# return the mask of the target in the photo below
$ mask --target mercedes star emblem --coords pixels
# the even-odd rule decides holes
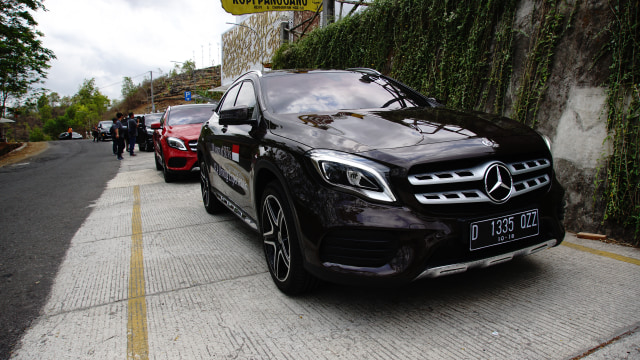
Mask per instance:
[[[507,167],[503,164],[499,163],[495,163],[490,165],[485,175],[485,190],[489,198],[496,203],[503,203],[507,201],[511,195],[513,182],[511,174]]]

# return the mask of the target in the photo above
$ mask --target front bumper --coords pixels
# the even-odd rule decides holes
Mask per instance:
[[[196,152],[189,150],[185,151],[168,147],[164,155],[167,165],[167,169],[172,172],[194,172],[199,171]]]
[[[433,212],[421,211],[422,207],[413,208],[370,203],[355,196],[319,186],[315,189],[308,182],[305,187],[291,190],[299,223],[301,243],[307,269],[317,277],[333,282],[352,284],[388,284],[406,283],[422,278],[437,277],[505,262],[515,257],[528,255],[560,244],[564,236],[564,229],[559,218],[555,199],[559,196],[551,190],[542,198],[497,206],[492,205],[483,211],[466,212],[462,208],[459,215],[450,209],[446,216]],[[515,213],[536,208],[539,214],[539,231],[538,235],[475,250],[470,249],[470,224],[479,220]]]
[[[498,255],[487,258],[465,262],[441,266],[425,269],[415,280],[423,278],[433,278],[465,272],[470,269],[479,268],[483,268],[509,261],[516,257],[526,256],[555,246],[559,243],[556,239],[551,239],[541,243],[521,249]]]

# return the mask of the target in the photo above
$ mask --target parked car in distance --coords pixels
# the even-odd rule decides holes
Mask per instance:
[[[165,182],[173,182],[179,174],[199,171],[196,153],[196,147],[202,124],[210,118],[215,108],[214,104],[190,104],[172,106],[168,107],[163,114],[159,123],[152,123],[151,127],[154,131],[153,136],[156,168],[163,171]]]
[[[566,234],[562,224],[564,190],[556,179],[548,140],[525,125],[497,115],[451,110],[398,82],[371,69],[250,72],[238,78],[224,95],[214,114],[203,126],[197,145],[203,203],[208,212],[215,213],[226,207],[261,234],[266,262],[273,281],[285,294],[298,294],[310,290],[318,279],[350,284],[397,284],[462,272],[468,269],[489,266],[559,245]]]
[[[138,126],[138,135],[137,142],[139,146],[139,151],[154,151],[153,140],[153,136],[154,130],[149,126],[153,123],[159,123],[163,113],[148,113],[150,114],[145,114],[140,117],[141,119]]]
[[[83,139],[83,136],[80,134],[76,132],[72,132],[72,137],[70,137],[68,132],[63,132],[59,134],[59,140],[79,140]]]
[[[100,121],[97,126],[98,130],[98,141],[104,141],[111,140],[111,134],[110,132],[112,124],[113,126],[113,121]]]

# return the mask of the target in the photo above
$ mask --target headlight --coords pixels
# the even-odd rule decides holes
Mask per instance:
[[[147,128],[146,131],[148,135],[153,135],[154,131],[153,129]]]
[[[167,143],[169,147],[175,148],[180,150],[187,151],[187,148],[182,140],[174,137],[168,137],[167,139]]]
[[[390,188],[386,179],[389,172],[389,168],[383,165],[367,159],[358,156],[336,151],[326,150],[312,150],[307,153],[314,165],[316,169],[324,180],[330,184],[364,196],[377,201],[392,202],[396,200]]]
[[[551,151],[551,141],[549,137],[543,134],[538,132],[538,133],[543,139],[549,150]]]

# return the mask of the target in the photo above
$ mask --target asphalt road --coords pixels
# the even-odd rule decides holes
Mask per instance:
[[[55,276],[73,236],[91,211],[91,205],[102,193],[107,182],[115,176],[119,168],[119,163],[111,153],[111,143],[94,143],[89,140],[51,141],[48,150],[30,159],[0,168],[0,199],[1,203],[0,238],[0,360],[9,358],[11,350],[25,330],[37,316],[47,299]]]

